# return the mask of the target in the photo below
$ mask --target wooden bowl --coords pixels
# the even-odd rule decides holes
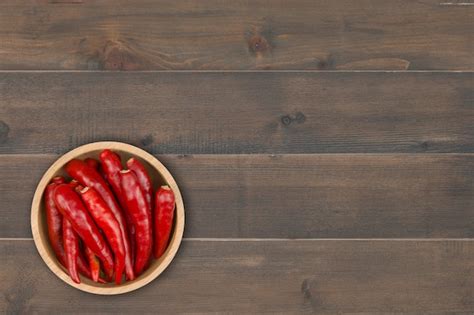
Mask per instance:
[[[63,155],[48,169],[39,182],[32,202],[31,215],[31,225],[34,242],[40,255],[52,272],[65,282],[78,289],[90,293],[108,295],[120,294],[132,291],[144,286],[160,275],[171,262],[177,252],[182,239],[185,223],[184,204],[178,186],[169,171],[155,157],[143,150],[128,144],[116,142],[97,142],[81,146]],[[116,152],[121,156],[123,163],[133,156],[139,159],[145,166],[149,172],[155,189],[161,185],[168,184],[175,194],[176,202],[176,208],[174,225],[169,245],[166,251],[159,260],[152,259],[149,268],[133,281],[128,281],[116,286],[114,283],[100,284],[81,276],[81,283],[77,284],[71,280],[66,270],[58,261],[49,243],[44,205],[43,195],[46,187],[54,176],[62,175],[67,176],[64,170],[65,164],[73,158],[83,159],[88,157],[97,158],[102,149],[110,149]]]

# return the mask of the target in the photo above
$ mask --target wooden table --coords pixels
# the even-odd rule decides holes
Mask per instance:
[[[0,313],[135,313],[349,313],[474,314],[474,3],[470,0],[446,2],[439,0],[350,0],[162,1],[2,0],[0,10]],[[163,275],[143,289],[120,296],[95,296],[72,289],[53,275],[39,257],[31,238],[29,214],[32,196],[40,176],[59,155],[79,145],[100,140],[116,140],[134,144],[156,155],[174,173],[185,199],[187,222],[184,241],[177,257]]]

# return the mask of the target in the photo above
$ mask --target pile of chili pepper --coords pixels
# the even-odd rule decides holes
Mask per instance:
[[[120,156],[107,148],[100,153],[99,160],[88,158],[84,160],[74,159],[68,162],[65,167],[66,172],[71,178],[70,182],[60,176],[54,178],[46,188],[44,195],[49,241],[58,260],[67,270],[72,280],[77,283],[81,282],[79,275],[100,283],[113,281],[117,284],[135,279],[148,267],[152,258],[159,259],[167,249],[173,224],[175,205],[174,193],[169,186],[162,186],[154,191],[151,179],[144,165],[137,159],[133,157],[128,160],[124,169]]]

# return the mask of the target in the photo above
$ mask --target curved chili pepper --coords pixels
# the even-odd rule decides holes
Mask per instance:
[[[86,158],[84,161],[85,163],[94,169],[97,170],[99,169],[99,163],[96,159],[90,158]]]
[[[55,183],[51,183],[46,187],[45,194],[45,202],[46,214],[48,229],[48,235],[52,248],[55,253],[57,258],[62,265],[67,268],[66,255],[64,250],[63,237],[63,232],[62,234],[63,226],[63,218],[61,214],[57,208],[54,199],[54,190],[58,185]],[[81,254],[80,256],[79,254],[77,263],[78,269],[81,274],[88,278],[91,278],[91,274],[87,265],[87,264]]]
[[[152,233],[151,218],[148,213],[144,194],[134,173],[129,170],[121,171],[121,186],[126,204],[135,228],[136,252],[134,270],[136,275],[139,275],[147,265],[152,251]]]
[[[125,200],[122,192],[120,172],[123,169],[119,155],[109,149],[105,149],[100,153],[99,157],[101,164],[101,168],[104,172],[106,178],[115,194],[120,204],[124,210],[124,215],[127,223],[128,231],[127,238],[129,241],[126,251],[129,257],[126,261],[126,266],[127,278],[129,278],[130,280],[129,273],[133,273],[133,265],[135,250],[135,231]]]
[[[152,213],[152,200],[153,192],[152,183],[149,175],[144,166],[140,161],[133,157],[126,162],[127,167],[135,174],[144,193],[145,198],[147,203],[147,211],[151,221],[153,220]],[[135,232],[133,227],[131,235],[135,238]],[[131,245],[135,251],[135,241]],[[152,235],[154,232],[152,229]],[[153,239],[153,234],[152,237]]]
[[[66,182],[65,178],[62,176],[55,176],[52,180],[53,183],[57,184],[61,184]]]
[[[150,214],[151,216],[152,203],[153,189],[151,179],[143,164],[138,160],[133,157],[128,160],[126,164],[129,169],[134,172],[141,186],[145,196]]]
[[[132,267],[128,237],[128,233],[125,218],[112,192],[104,180],[99,173],[84,162],[77,159],[72,159],[66,166],[66,170],[69,175],[79,181],[82,185],[91,187],[95,189],[107,204],[114,215],[120,227],[124,239],[125,251],[125,267],[127,278],[132,281],[135,278]]]
[[[100,265],[99,261],[97,257],[88,246],[84,246],[85,253],[87,258],[89,262],[91,277],[94,282],[98,282],[99,278],[100,269]]]
[[[71,223],[67,220],[63,220],[63,234],[64,248],[66,255],[66,263],[67,269],[72,280],[77,283],[81,283],[78,273],[77,269],[77,265],[79,250],[79,241],[76,234],[73,229]]]
[[[124,209],[125,207],[124,199],[123,197],[120,179],[120,172],[123,168],[120,160],[117,154],[110,150],[106,149],[100,153],[99,157],[101,164],[101,166],[106,176],[107,180],[115,194],[119,202]]]
[[[59,210],[62,214],[71,224],[75,231],[89,248],[101,259],[108,279],[112,276],[114,268],[114,264],[111,251],[99,231],[93,220],[85,208],[78,194],[67,184],[61,184],[54,190],[54,200]]]
[[[160,187],[157,191],[155,197],[154,229],[155,229],[154,257],[157,259],[161,257],[167,248],[172,227],[174,215],[175,205],[175,197],[173,192],[170,187],[165,185]]]
[[[115,255],[115,283],[120,285],[125,265],[125,250],[123,237],[118,223],[109,207],[94,188],[86,187],[80,191],[81,197],[90,213],[97,224],[103,231]]]
[[[52,248],[56,256],[59,261],[63,266],[67,267],[66,256],[63,246],[62,230],[63,230],[62,216],[56,206],[54,199],[54,189],[59,185],[53,182],[47,185],[45,192],[45,201],[46,217],[48,229],[48,235],[50,242]]]

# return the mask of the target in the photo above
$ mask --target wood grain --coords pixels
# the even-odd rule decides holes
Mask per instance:
[[[182,192],[186,209],[185,237],[230,238],[438,238],[444,237],[453,238],[474,237],[472,210],[474,206],[474,154],[469,154],[327,154],[319,155],[164,155],[157,156],[171,172]],[[30,207],[32,194],[42,174],[57,156],[47,155],[0,155],[0,237],[31,237],[30,220]]]
[[[28,313],[51,314],[51,305],[58,314],[73,313],[148,313],[158,310],[162,313],[283,313],[287,314],[306,313],[329,314],[341,313],[388,314],[400,313],[421,314],[466,314],[474,312],[474,241],[304,241],[210,242],[185,241],[176,258],[167,270],[157,279],[140,290],[119,296],[96,296],[73,289],[52,274],[37,255],[32,241],[0,241],[0,257],[2,263],[0,287],[3,297],[0,301],[0,312],[10,314]]]
[[[61,153],[83,144],[103,140],[113,140],[131,143],[154,153],[188,154],[293,153],[380,152],[474,152],[474,112],[473,99],[474,73],[212,73],[96,73],[5,73],[0,73],[0,153]]]
[[[158,1],[142,0],[130,2],[126,0],[94,1],[63,0],[59,1],[3,0],[0,4],[0,69],[71,69],[140,70],[163,69],[328,69],[389,69],[474,70],[474,61],[472,57],[474,17],[474,7],[441,6],[439,0],[412,1],[408,0],[365,0],[356,2],[349,0],[325,1],[321,0],[275,1],[260,0],[251,2],[226,0],[184,1]]]

